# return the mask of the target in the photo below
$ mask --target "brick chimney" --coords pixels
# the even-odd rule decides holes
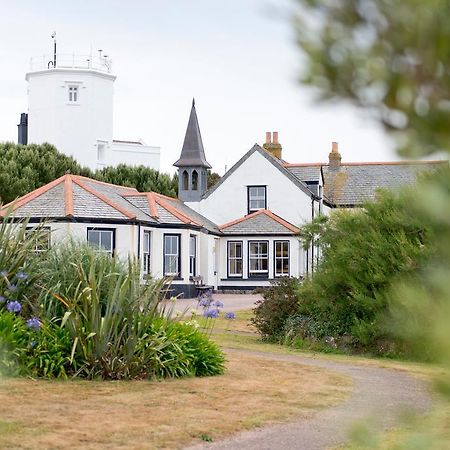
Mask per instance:
[[[341,163],[341,155],[338,150],[338,143],[336,142],[332,142],[332,149],[329,155],[329,167],[332,168],[337,169],[340,167]]]
[[[263,145],[263,148],[273,156],[279,159],[282,159],[282,147],[278,140],[278,132],[274,130],[273,134],[272,132],[266,132],[266,141]]]

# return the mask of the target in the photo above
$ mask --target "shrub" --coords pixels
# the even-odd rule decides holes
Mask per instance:
[[[298,279],[292,278],[283,278],[272,283],[271,287],[261,291],[264,300],[256,302],[257,306],[254,310],[254,315],[252,322],[264,339],[273,340],[279,338],[283,331],[285,322],[289,317],[297,312],[298,307],[300,283]]]

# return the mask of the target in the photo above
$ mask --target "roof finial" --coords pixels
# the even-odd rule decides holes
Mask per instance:
[[[195,98],[193,98],[192,103],[192,107],[195,107]]]

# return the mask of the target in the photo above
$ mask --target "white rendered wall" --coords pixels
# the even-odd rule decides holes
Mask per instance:
[[[100,160],[98,166],[100,168],[106,165],[112,166],[116,166],[119,164],[125,164],[133,166],[137,166],[142,165],[157,170],[160,168],[160,148],[143,144],[119,142],[113,141],[111,146],[106,155],[106,160],[102,163]]]
[[[26,78],[28,82],[28,142],[39,144],[48,142],[67,155],[72,156],[82,165],[97,169],[97,146],[98,140],[111,143],[113,135],[113,85],[116,77],[110,74],[87,69],[72,69],[57,68],[27,73]],[[79,99],[76,103],[69,102],[68,86],[77,86]]]
[[[205,199],[198,204],[192,203],[187,204],[194,208],[219,226],[248,214],[247,195],[247,186],[254,185],[267,185],[267,208],[292,224],[298,226],[311,220],[311,198],[298,187],[258,152],[254,152],[251,156],[214,191]]]

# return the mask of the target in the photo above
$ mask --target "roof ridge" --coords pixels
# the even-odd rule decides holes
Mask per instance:
[[[1,210],[5,210],[12,206],[12,210],[14,211],[20,207],[37,198],[43,194],[47,192],[58,185],[66,178],[68,174],[66,174],[30,192],[10,202],[2,207]]]
[[[116,204],[104,195],[85,185],[81,180],[77,179],[71,180],[80,187],[96,197],[105,203],[130,219],[135,219],[136,215],[133,214],[124,208]]]
[[[219,229],[221,230],[242,222],[251,218],[255,217],[259,215],[264,211],[266,210],[262,209],[251,213],[250,213],[232,221],[226,223],[222,225],[219,225]]]
[[[155,218],[159,218],[159,216],[156,205],[156,201],[154,196],[152,192],[148,192],[150,193],[146,193],[146,195],[149,207],[150,215]]]
[[[399,161],[389,161],[355,162],[341,162],[340,166],[372,165],[414,165],[427,164],[448,163],[448,160],[403,160]],[[328,163],[286,163],[282,165],[287,168],[300,167],[330,166]]]
[[[73,188],[72,186],[73,182],[72,177],[71,177],[67,175],[65,176],[64,185],[64,193],[65,213],[66,217],[73,217],[74,215],[74,209]]]

